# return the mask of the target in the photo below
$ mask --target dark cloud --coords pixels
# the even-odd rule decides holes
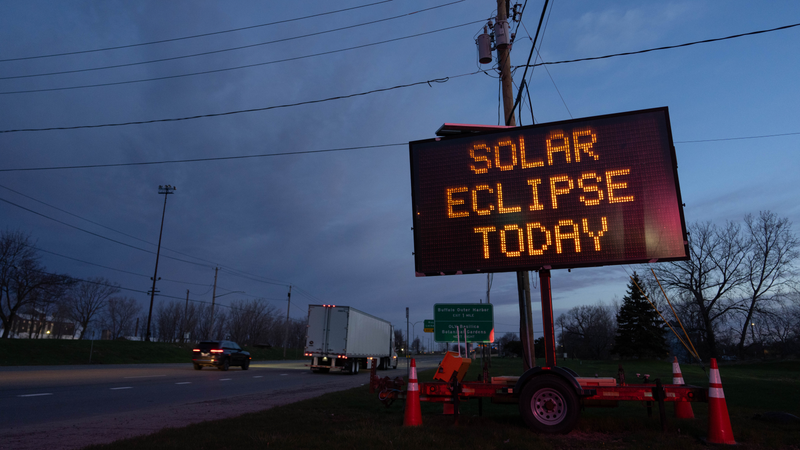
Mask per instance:
[[[156,193],[160,183],[179,187],[167,201],[162,254],[198,264],[161,258],[159,290],[165,295],[209,301],[215,266],[222,266],[218,286],[265,298],[283,308],[289,283],[295,286],[291,316],[303,318],[308,302],[347,304],[401,324],[408,305],[414,321],[429,319],[433,303],[475,302],[486,297],[485,275],[420,278],[414,276],[408,149],[402,146],[341,152],[215,162],[37,172],[4,172],[0,184],[147,242],[141,242],[0,189],[0,197],[73,225],[154,252],[164,199]],[[498,86],[496,79],[479,74],[447,81],[319,104],[179,122],[80,130],[0,134],[4,168],[152,161],[287,152],[404,142],[427,138],[444,122],[497,124]],[[474,35],[483,27],[476,25],[353,51],[212,74],[96,88],[0,96],[2,129],[55,127],[169,118],[255,108],[332,97],[475,71]],[[787,34],[774,34],[747,41],[715,44],[686,50],[535,69],[530,84],[538,122],[669,105],[676,140],[796,131],[796,120],[771,112],[797,103],[795,59],[770,57],[774,52],[796,53]],[[0,18],[1,59],[129,44],[251,25],[329,10],[329,2],[313,2],[283,7],[263,2],[212,5],[189,2],[40,2],[13,4]],[[768,207],[780,215],[798,216],[797,207],[786,203],[797,196],[795,138],[756,141],[750,145],[686,144],[677,150],[688,221],[736,217]],[[744,3],[718,11],[699,6],[690,19],[659,20],[671,7],[649,17],[631,1],[607,6],[590,2],[556,6],[545,34],[544,57],[555,59],[583,56],[587,48],[602,52],[634,50],[644,32],[648,46],[726,35],[774,25],[774,17],[796,17],[796,6],[762,8]],[[0,91],[48,88],[149,78],[257,63],[344,48],[488,18],[493,9],[490,3],[470,1],[375,26],[199,58],[59,76],[0,81]],[[343,14],[212,37],[73,56],[0,63],[0,76],[74,69],[166,57],[264,41],[353,24],[430,7],[429,2],[394,2]],[[5,204],[0,204],[1,228],[30,232],[42,249],[151,277],[155,255],[113,243]],[[629,270],[616,267],[553,272],[553,297],[557,311],[623,295]],[[42,253],[47,268],[80,277],[104,276],[132,289],[149,290],[149,279]],[[491,296],[504,329],[518,322],[515,275],[497,273]],[[528,9],[511,60],[520,64],[526,59],[538,12]],[[702,76],[704,71],[721,63],[745,68],[752,76],[741,78],[736,73]],[[619,31],[605,49],[585,46],[588,38],[610,29]],[[733,88],[760,93],[732,109]],[[526,105],[521,123],[531,124]],[[131,294],[143,303],[150,300],[145,294]],[[602,18],[602,25],[586,24],[594,17]],[[237,298],[231,294],[219,300],[224,304]],[[741,116],[749,116],[747,128],[741,126]]]

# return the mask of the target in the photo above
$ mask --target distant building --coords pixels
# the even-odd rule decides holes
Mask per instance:
[[[76,325],[71,322],[58,321],[53,317],[35,310],[31,310],[27,313],[20,313],[16,315],[9,334],[9,338],[28,339],[75,339]],[[0,334],[5,330],[0,328]]]

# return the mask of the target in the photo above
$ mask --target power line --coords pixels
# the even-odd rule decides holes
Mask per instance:
[[[1,187],[34,201],[75,217],[145,243],[150,243],[134,236],[118,231],[65,210],[51,205],[7,187],[0,185]],[[289,283],[271,280],[236,269],[220,265],[224,270],[234,275],[246,278],[268,284],[283,286],[289,286]],[[80,262],[87,264],[142,277],[149,278],[150,276],[128,271],[114,268],[86,261],[38,248],[33,246],[32,248],[64,258]],[[89,231],[78,228],[36,212],[0,198],[0,200],[13,205],[68,226],[87,232]],[[163,279],[165,281],[202,286],[208,286],[208,284],[193,283],[179,280]],[[204,259],[175,251],[177,253],[203,261],[214,263]],[[175,259],[178,261],[188,262],[179,259]],[[91,233],[92,234],[99,237],[103,236]],[[113,242],[120,243],[118,240]],[[166,255],[165,258],[170,258]],[[139,249],[145,251],[147,250]]]
[[[77,169],[102,168],[135,166],[168,164],[219,161],[228,160],[259,158],[294,155],[323,153],[392,147],[400,146],[407,147],[408,143],[383,144],[364,146],[349,147],[329,149],[297,151],[254,155],[242,155],[222,157],[217,157],[177,160],[151,161],[147,162],[127,163],[117,163],[88,165],[68,166],[44,167],[32,168],[0,169],[0,172],[29,171],[54,170]]]
[[[4,133],[27,132],[32,132],[81,129],[137,125],[166,122],[172,122],[222,116],[264,111],[311,104],[323,103],[325,102],[362,96],[388,91],[426,84],[431,86],[431,83],[445,83],[451,79],[464,76],[473,75],[479,72],[468,73],[455,76],[422,81],[401,85],[357,93],[321,99],[312,100],[294,103],[241,110],[182,117],[176,118],[156,119],[118,123],[114,123],[65,127],[32,128],[22,129],[0,130],[0,134]]]
[[[327,55],[358,49],[395,42],[454,29],[479,23],[483,23],[485,20],[480,20],[430,31],[405,36],[346,48],[312,54],[276,60],[218,69],[157,77],[116,82],[103,83],[52,88],[15,91],[8,91],[0,92],[0,95],[19,94],[60,91],[89,88],[114,86],[153,81],[160,81],[185,77],[211,74],[256,67],[292,61]]]
[[[405,147],[409,144],[405,143],[382,144],[367,146],[350,147],[330,149],[314,150],[253,155],[243,155],[195,159],[152,161],[133,163],[117,163],[73,166],[62,166],[27,168],[0,169],[0,172],[31,171],[60,170],[119,167],[184,163],[218,161],[296,155],[334,152],[365,149],[372,149],[388,147]],[[675,144],[685,144],[711,142],[768,138],[785,136],[800,135],[800,132],[788,132],[790,133],[723,138],[696,140],[674,141]],[[171,250],[176,253],[214,264],[216,263],[194,256]],[[13,192],[18,192],[10,189]]]
[[[701,44],[716,42],[742,37],[755,35],[777,31],[788,29],[800,26],[800,23],[794,24],[768,29],[722,37],[690,42],[682,44],[676,45],[659,47],[636,51],[618,53],[601,56],[591,57],[569,60],[537,63],[532,65],[516,66],[517,68],[522,67],[534,67],[542,65],[552,65],[606,59],[620,56],[624,56],[640,54],[657,51],[686,47]]]
[[[326,34],[389,21],[410,16],[415,14],[453,5],[467,0],[458,0],[456,1],[395,16],[318,32],[258,43],[216,50],[172,57],[120,64],[89,68],[43,73],[1,77],[0,80],[22,79],[47,76],[80,73],[102,70],[135,66],[176,60],[222,53],[267,45]]]
[[[122,269],[107,266],[68,256],[55,252],[43,249],[41,247],[29,246],[33,249],[38,251],[85,264],[110,270],[128,274],[146,278],[150,278],[150,276]],[[166,281],[176,283],[184,284],[207,287],[210,285],[208,284],[187,282],[180,280],[176,280],[165,278],[160,278],[161,281]]]
[[[156,119],[141,121],[65,127],[32,128],[20,129],[0,130],[0,134],[5,133],[51,131],[135,125],[188,120],[270,110],[276,109],[324,102],[366,95],[425,84],[438,83],[444,83],[451,79],[485,72],[481,69],[474,72],[447,77],[384,88],[353,94],[295,103],[242,110],[237,110],[225,112],[166,119]],[[596,57],[562,61],[537,63],[533,65],[516,66],[515,70],[520,67],[532,67],[543,65],[560,64],[629,55],[673,48],[684,47],[697,44],[712,42],[785,29],[800,26],[800,24],[794,24],[772,29],[707,40],[688,43],[675,46],[662,47],[633,52],[621,53]],[[8,170],[0,169],[0,172]],[[24,169],[11,169],[15,170],[26,170]]]
[[[120,289],[121,290],[144,294],[149,294],[149,291],[144,291],[137,289],[124,287],[118,284],[112,284],[91,280],[79,278],[67,275],[71,280]],[[34,246],[29,246],[33,249],[65,258],[92,265],[140,276],[148,277],[148,276],[96,264],[42,249]],[[187,298],[158,293],[155,295],[159,297],[185,301]],[[257,300],[278,301],[283,301],[283,299],[278,299],[260,296],[246,295]],[[192,285],[209,286],[204,284],[190,283],[174,280],[161,279],[161,281],[169,281]],[[193,299],[189,299],[190,302],[210,305],[211,302]],[[55,273],[34,269],[35,272],[51,275],[61,275]],[[232,306],[218,303],[215,306],[222,306],[231,309],[238,309]],[[306,312],[294,304],[291,304],[304,313]],[[218,288],[229,290],[224,288],[218,287]]]
[[[36,59],[82,54],[136,47],[190,39],[215,35],[223,34],[286,23],[338,13],[367,7],[390,2],[393,0],[384,0],[378,2],[337,10],[290,19],[232,29],[168,39],[167,39],[103,48],[42,55],[3,59],[0,62],[5,62]]]
[[[156,254],[154,252],[101,235],[68,223],[62,221],[25,207],[0,197],[0,201],[42,217],[66,226],[102,239],[130,248],[151,254]],[[210,267],[210,266],[165,255],[164,257],[173,260],[203,267]]]
[[[679,144],[693,143],[712,142],[738,140],[756,139],[786,136],[795,135],[800,135],[800,132],[792,132],[790,133],[786,133],[766,135],[750,136],[741,137],[721,138],[700,140],[678,141],[673,142]]]

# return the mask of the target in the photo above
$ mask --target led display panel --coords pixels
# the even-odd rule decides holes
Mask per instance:
[[[688,259],[688,250],[675,155],[667,107],[522,127],[485,133],[410,142],[410,153],[416,274],[420,276],[566,268]]]

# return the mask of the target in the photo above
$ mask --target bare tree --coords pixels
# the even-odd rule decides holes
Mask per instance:
[[[395,350],[399,353],[401,349],[405,349],[406,347],[406,342],[404,337],[404,333],[399,329],[395,329],[394,334]]]
[[[711,356],[718,356],[715,325],[718,320],[725,318],[734,306],[731,296],[747,281],[746,264],[748,241],[743,235],[739,225],[728,222],[724,228],[719,228],[709,222],[689,225],[689,242],[690,260],[670,262],[658,265],[655,271],[665,288],[672,290],[680,296],[685,293],[696,313],[702,328],[707,354]]]
[[[0,319],[3,325],[3,331],[2,338],[8,338],[18,314],[22,312],[23,308],[30,308],[32,313],[37,300],[42,304],[48,304],[60,295],[64,287],[70,284],[70,278],[65,275],[59,275],[46,273],[38,261],[38,257],[33,247],[29,236],[19,232],[6,232],[0,233]]]
[[[744,353],[744,345],[748,332],[752,332],[755,325],[754,315],[760,311],[768,314],[767,303],[775,301],[794,280],[794,263],[798,256],[798,241],[791,229],[791,224],[787,218],[780,218],[770,211],[762,211],[757,218],[749,214],[744,217],[749,239],[749,249],[745,261],[745,281],[744,285],[745,295],[741,302],[735,307],[744,317],[738,336],[737,352],[742,357]]]
[[[106,306],[110,297],[119,292],[119,286],[104,278],[100,277],[79,281],[70,291],[68,297],[68,305],[70,317],[79,325],[81,329],[78,339],[82,339],[90,324]]]
[[[758,328],[759,332],[759,338],[763,340],[771,347],[784,357],[790,355],[800,353],[800,297],[797,294],[788,296],[788,300],[782,301],[778,304],[771,307],[767,313],[760,314],[756,319],[754,328]]]
[[[262,300],[255,299],[250,301],[236,301],[232,302],[228,316],[228,326],[230,338],[241,345],[251,346],[258,343],[263,343],[267,338],[269,331],[276,326],[277,318],[277,311],[274,306],[268,304]],[[281,322],[280,327],[282,330],[287,325]]]
[[[126,335],[133,334],[134,323],[138,314],[140,313],[141,309],[135,299],[126,297],[112,297],[107,300],[107,307],[103,310],[102,321],[103,327],[109,331],[111,339],[116,339]]]
[[[179,325],[184,307],[181,301],[173,301],[168,303],[159,303],[156,309],[155,320],[155,334],[158,340],[162,342],[174,342],[178,340]]]
[[[610,306],[602,304],[595,305],[585,305],[574,307],[558,317],[555,324],[562,329],[559,339],[564,346],[566,352],[571,353],[577,357],[587,359],[604,359],[608,357],[616,332],[616,325],[614,319],[616,313]]]

